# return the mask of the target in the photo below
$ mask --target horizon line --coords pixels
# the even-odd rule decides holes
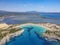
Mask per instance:
[[[12,11],[4,10],[0,10],[1,11],[12,12],[39,12],[50,13],[60,13],[60,12],[56,12],[50,11],[51,12],[47,11],[49,12],[45,11],[32,11],[34,10],[26,11]]]

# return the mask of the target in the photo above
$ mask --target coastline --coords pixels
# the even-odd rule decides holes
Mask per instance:
[[[58,33],[59,31],[60,33],[60,26],[56,24],[46,23],[40,23],[36,24],[32,23],[25,23],[27,24],[23,24],[15,25],[14,28],[17,28],[21,26],[30,25],[40,26],[41,27],[46,28],[49,33],[47,33],[47,32],[43,34],[43,37],[47,37],[46,40],[50,41],[60,41],[60,37],[55,34],[54,35],[54,31]],[[15,37],[16,36],[22,35],[20,34],[24,32],[24,29],[23,29],[19,31],[17,31],[17,32],[6,35],[5,37],[0,40],[0,45],[4,45],[7,41],[8,43],[10,39]],[[53,39],[54,40],[52,40],[52,39]]]
[[[8,43],[10,39],[16,37],[14,36],[19,36],[20,35],[24,32],[23,28],[21,31],[17,31],[17,32],[6,35],[0,42],[0,45],[4,45],[7,41]]]
[[[42,27],[46,29],[48,31],[42,35],[48,38],[47,39],[47,40],[51,39],[58,41],[60,41],[60,35],[56,34],[60,32],[60,25],[48,23],[40,23],[36,24],[32,23],[25,23],[27,24],[22,24],[15,27],[18,27],[28,25],[33,25]],[[47,32],[48,32],[48,33],[47,34]],[[50,33],[50,34],[49,35],[49,33]],[[52,41],[53,40],[51,40],[51,41]]]

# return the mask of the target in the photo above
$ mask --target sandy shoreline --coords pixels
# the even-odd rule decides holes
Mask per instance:
[[[58,31],[59,33],[60,29],[60,26],[56,25],[56,24],[44,23],[35,24],[33,23],[25,23],[27,24],[22,24],[14,26],[14,28],[17,28],[21,26],[29,25],[33,25],[43,27],[47,29],[48,31],[53,32],[51,34],[47,33],[44,33],[44,36],[47,37],[48,37],[47,40],[52,39],[56,40],[54,39],[56,39],[60,40],[60,36],[59,38],[55,33],[54,35],[54,30],[55,32]],[[7,41],[8,42],[10,38],[20,35],[22,33],[23,33],[24,30],[20,31],[18,31],[14,33],[10,34],[9,34],[2,39],[0,41],[0,45],[4,45],[6,42]],[[6,24],[2,25],[4,26]],[[5,26],[5,27],[6,27],[7,26]],[[8,25],[8,27],[9,27],[9,26]]]
[[[39,26],[44,28],[48,31],[53,32],[50,34],[44,33],[44,36],[47,37],[49,38],[47,39],[53,39],[51,38],[55,39],[60,40],[60,37],[53,33],[56,32],[60,32],[60,26],[56,24],[44,23],[35,24],[33,23],[28,23],[26,24],[22,24],[15,27],[18,27],[28,25],[32,25]]]

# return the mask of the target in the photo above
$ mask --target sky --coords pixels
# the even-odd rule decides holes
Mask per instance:
[[[19,12],[34,11],[43,12],[60,12],[60,0],[0,0],[0,10],[8,11]]]

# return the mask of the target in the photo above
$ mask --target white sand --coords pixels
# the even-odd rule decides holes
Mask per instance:
[[[3,28],[1,29],[9,27],[9,25],[5,23],[1,23],[0,26],[0,28]]]

